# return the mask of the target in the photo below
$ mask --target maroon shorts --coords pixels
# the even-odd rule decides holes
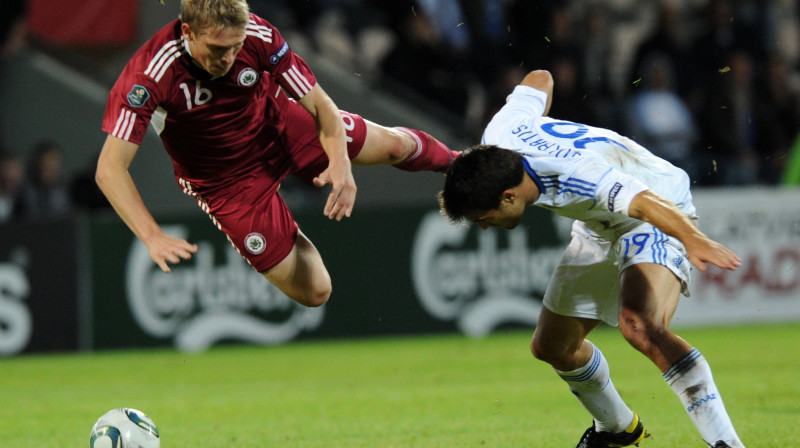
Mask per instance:
[[[285,258],[293,248],[297,235],[298,227],[290,211],[277,191],[281,181],[290,175],[298,175],[308,182],[327,168],[328,160],[318,136],[315,123],[310,114],[297,103],[289,103],[286,125],[281,144],[269,150],[273,155],[266,163],[237,178],[222,191],[195,196],[202,209],[208,213],[215,225],[227,235],[229,240],[241,255],[260,273],[272,268]],[[349,158],[357,157],[364,144],[366,136],[366,123],[361,116],[340,111],[346,132]]]

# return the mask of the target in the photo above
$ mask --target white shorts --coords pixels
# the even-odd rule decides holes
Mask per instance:
[[[591,236],[581,221],[575,221],[572,230],[571,240],[554,272],[544,296],[543,305],[555,314],[600,320],[612,326],[618,326],[619,302],[619,274],[630,265],[642,263],[655,263],[665,266],[673,272],[681,282],[681,291],[684,296],[689,296],[689,288],[691,265],[683,244],[675,238],[668,236],[650,224],[645,223],[622,235],[614,243]]]

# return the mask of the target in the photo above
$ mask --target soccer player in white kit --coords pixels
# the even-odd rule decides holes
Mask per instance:
[[[538,205],[575,220],[570,241],[544,295],[542,311],[530,346],[534,357],[550,364],[594,419],[593,425],[586,430],[577,448],[637,446],[647,435],[637,414],[626,405],[611,382],[608,365],[601,351],[585,337],[602,322],[619,327],[626,340],[658,366],[668,384],[676,394],[709,447],[743,447],[727,413],[704,356],[668,328],[681,294],[688,296],[690,264],[705,272],[707,262],[731,271],[742,263],[733,252],[698,231],[688,175],[629,139],[609,130],[547,117],[552,99],[553,80],[548,71],[539,70],[529,73],[485,129],[482,144],[467,150],[453,163],[439,197],[441,210],[453,222],[472,221],[484,229],[492,226],[515,228],[528,205]]]

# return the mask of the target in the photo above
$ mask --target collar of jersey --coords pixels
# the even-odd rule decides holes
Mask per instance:
[[[531,167],[527,159],[523,158],[523,163],[525,170],[537,186],[541,193],[545,193],[546,189],[544,185],[539,177]]]
[[[201,65],[197,63],[193,57],[187,40],[183,38],[182,39],[184,48],[192,63],[196,68],[198,68],[208,75],[210,80],[214,80],[219,78],[212,75],[205,70]]]

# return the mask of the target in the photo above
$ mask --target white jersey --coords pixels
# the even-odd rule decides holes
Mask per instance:
[[[547,93],[520,84],[508,97],[505,105],[493,118],[484,132],[482,143],[516,151],[523,155],[527,172],[542,192],[535,205],[553,210],[557,214],[582,221],[593,234],[611,241],[642,222],[628,216],[629,204],[637,194],[646,190],[651,190],[674,203],[691,218],[696,218],[696,210],[692,203],[689,178],[683,170],[656,156],[637,143],[610,130],[542,116],[546,106]]]

